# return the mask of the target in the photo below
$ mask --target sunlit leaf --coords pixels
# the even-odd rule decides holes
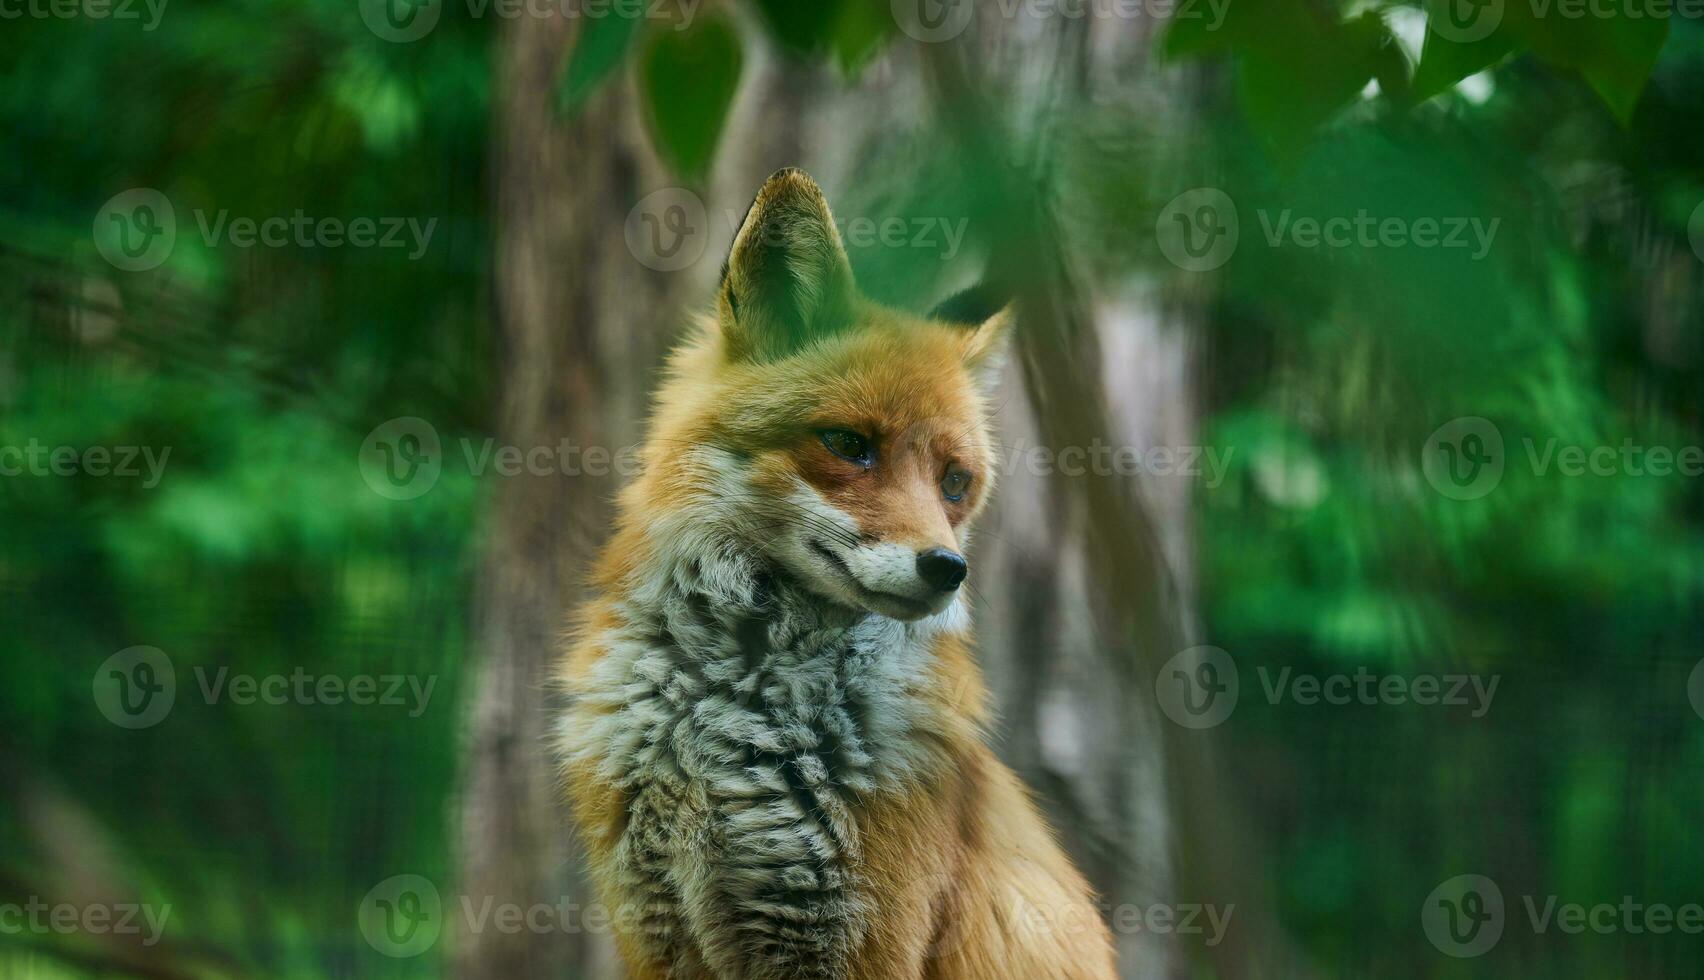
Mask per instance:
[[[1495,31],[1488,37],[1473,41],[1463,42],[1446,39],[1429,26],[1412,84],[1412,98],[1420,101],[1449,90],[1462,80],[1496,64],[1519,48],[1520,43],[1514,32],[1505,27]]]

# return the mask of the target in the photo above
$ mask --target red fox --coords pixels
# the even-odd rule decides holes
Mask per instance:
[[[1111,980],[1113,947],[1086,884],[1055,842],[1017,778],[985,745],[986,691],[972,654],[964,583],[967,529],[988,498],[996,471],[987,397],[1012,316],[968,293],[928,318],[900,313],[860,296],[823,193],[804,172],[784,169],[764,183],[735,237],[712,311],[672,356],[641,453],[642,473],[622,494],[614,536],[601,556],[561,670],[572,701],[559,730],[567,797],[633,980]]]

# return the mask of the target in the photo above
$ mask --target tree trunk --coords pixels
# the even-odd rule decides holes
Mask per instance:
[[[567,438],[576,447],[605,447],[612,456],[635,441],[643,393],[663,343],[680,319],[679,278],[647,270],[626,248],[623,229],[630,208],[650,189],[666,183],[639,129],[634,93],[626,81],[611,82],[570,120],[554,110],[555,79],[574,41],[579,18],[529,16],[505,21],[498,45],[493,168],[496,218],[493,281],[499,352],[495,435],[499,446],[555,449]],[[494,980],[615,975],[609,936],[587,932],[576,918],[563,931],[504,933],[460,915],[461,903],[559,907],[565,900],[583,906],[595,901],[572,843],[548,744],[557,707],[549,682],[568,616],[605,527],[616,480],[610,469],[584,457],[582,471],[496,477],[477,610],[477,662],[473,670],[460,796],[459,882],[444,906],[452,921],[457,976]]]

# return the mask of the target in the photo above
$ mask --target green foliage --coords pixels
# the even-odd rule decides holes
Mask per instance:
[[[691,180],[702,180],[707,174],[739,82],[743,58],[739,38],[731,22],[726,17],[706,15],[684,31],[665,30],[652,33],[642,56],[643,87],[657,149],[678,173]]]
[[[605,17],[589,20],[579,39],[570,51],[567,68],[562,72],[558,85],[558,105],[560,110],[570,114],[584,104],[601,84],[624,65],[629,48],[640,32],[642,20],[631,17]]]

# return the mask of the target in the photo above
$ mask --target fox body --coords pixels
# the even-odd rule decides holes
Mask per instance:
[[[782,171],[766,181],[735,239],[715,305],[672,359],[642,452],[642,475],[623,493],[616,530],[593,575],[594,597],[581,611],[562,671],[572,701],[559,735],[568,796],[630,975],[638,980],[997,980],[1105,980],[1114,976],[1110,940],[1083,881],[1053,840],[1016,777],[985,747],[986,692],[970,651],[962,555],[970,522],[986,501],[995,467],[985,399],[1010,317],[963,302],[930,319],[883,308],[859,296],[822,193],[801,171]]]

